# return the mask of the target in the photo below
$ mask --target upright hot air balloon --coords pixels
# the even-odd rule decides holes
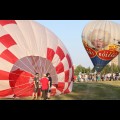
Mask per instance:
[[[118,55],[120,51],[119,50],[118,42],[120,39],[120,25],[111,21],[107,20],[94,20],[87,24],[83,30],[82,37],[82,41],[85,48],[93,64],[95,69],[97,72],[101,72],[102,69],[113,59]]]
[[[72,91],[73,81],[73,66],[72,61],[70,55],[64,45],[58,37],[53,33],[45,27],[41,25],[35,21],[29,20],[0,20],[0,97],[4,98],[5,97],[9,98],[14,96],[19,97],[23,97],[32,96],[33,90],[33,80],[32,78],[34,77],[35,73],[39,73],[42,77],[42,74],[49,72],[51,75],[53,81],[52,90],[52,95],[58,95],[64,93],[68,93]]]

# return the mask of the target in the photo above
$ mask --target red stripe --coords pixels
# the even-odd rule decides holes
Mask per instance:
[[[16,43],[13,38],[9,35],[7,35],[9,34],[5,35],[1,37],[0,36],[0,41],[5,47],[9,48],[11,46],[16,44]]]
[[[0,91],[0,97],[5,97],[9,95],[12,95],[13,94],[13,90],[11,88],[9,89],[8,89]]]
[[[56,88],[52,88],[51,91],[51,96],[54,96],[56,93]]]
[[[58,84],[53,84],[53,86],[57,88],[58,86]]]
[[[63,92],[66,94],[67,93],[70,93],[69,89],[71,82],[69,82],[68,85],[67,89]]]
[[[57,89],[62,92],[65,86],[65,83],[61,82],[59,82],[58,85]]]
[[[51,61],[52,61],[55,54],[54,50],[50,48],[48,48],[47,51],[47,59]]]
[[[18,97],[27,97],[32,96],[33,92],[33,89],[29,89],[31,88],[27,89],[26,91],[22,91],[19,95],[18,93]],[[17,96],[17,95],[16,94],[16,96]]]
[[[64,92],[64,94],[70,93],[69,89],[67,88]]]
[[[14,55],[13,55],[8,49],[4,51],[0,56],[2,58],[13,64],[19,59]]]
[[[9,80],[9,72],[4,71],[0,70],[0,80]]]
[[[65,55],[63,51],[60,47],[57,47],[56,53],[60,58],[61,61],[65,56]]]
[[[33,86],[31,86],[30,84],[25,86],[15,88],[14,90],[13,88],[14,93],[16,97],[23,97],[32,96],[33,90]]]
[[[68,84],[68,88],[69,88],[72,82],[69,82]]]
[[[65,85],[65,83],[63,82],[58,82],[58,87],[56,88],[60,88],[64,89]]]
[[[69,67],[70,69],[72,66],[72,64],[70,56],[67,54],[66,57],[68,61]]]
[[[72,65],[72,76],[71,81],[73,81],[74,75],[74,67]]]
[[[12,24],[16,24],[15,20],[0,20],[0,25],[5,26],[3,25]]]
[[[61,62],[57,65],[56,70],[57,74],[58,74],[64,71],[64,67],[62,62]]]
[[[33,77],[33,75],[29,73],[19,69],[16,70],[10,73],[9,78],[9,79],[13,81],[10,81],[10,86],[13,87],[14,94],[19,97],[31,96],[33,92],[33,87],[34,87],[32,83],[28,82],[30,81],[30,77]]]
[[[69,78],[69,70],[65,71],[65,82],[68,82]]]

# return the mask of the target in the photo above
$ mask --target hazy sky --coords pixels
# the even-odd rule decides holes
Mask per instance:
[[[76,66],[80,64],[85,67],[89,67],[93,68],[93,65],[87,53],[86,52],[82,43],[82,41],[81,37],[82,31],[86,24],[90,22],[90,20],[37,20],[37,22],[38,22],[46,27],[50,30],[62,41],[69,52],[74,65],[76,65]],[[120,23],[120,20],[113,20],[111,21],[116,21],[114,22]]]

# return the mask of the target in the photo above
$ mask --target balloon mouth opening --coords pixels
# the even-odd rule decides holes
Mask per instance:
[[[34,77],[36,73],[39,73],[40,77],[41,78],[43,74],[50,73],[53,81],[52,80],[53,84],[57,84],[58,83],[58,79],[55,67],[53,65],[48,59],[40,57],[41,56],[26,56],[26,57],[19,59],[13,66],[10,72],[9,77],[9,83],[11,87],[16,95],[17,96],[31,96],[33,92],[33,83],[31,79],[32,78]]]

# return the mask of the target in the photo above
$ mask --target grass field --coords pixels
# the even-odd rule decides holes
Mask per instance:
[[[57,96],[51,97],[51,100],[120,100],[120,81],[105,81],[101,82],[91,82],[87,83],[89,82],[85,83],[74,83],[72,92],[68,94],[64,94]],[[32,98],[30,97],[28,98],[24,98],[20,100],[32,100]]]
[[[63,95],[52,97],[51,100],[120,100],[120,81],[104,81],[102,82],[93,82],[89,83],[91,82],[87,83],[74,83],[73,90],[70,94]]]

